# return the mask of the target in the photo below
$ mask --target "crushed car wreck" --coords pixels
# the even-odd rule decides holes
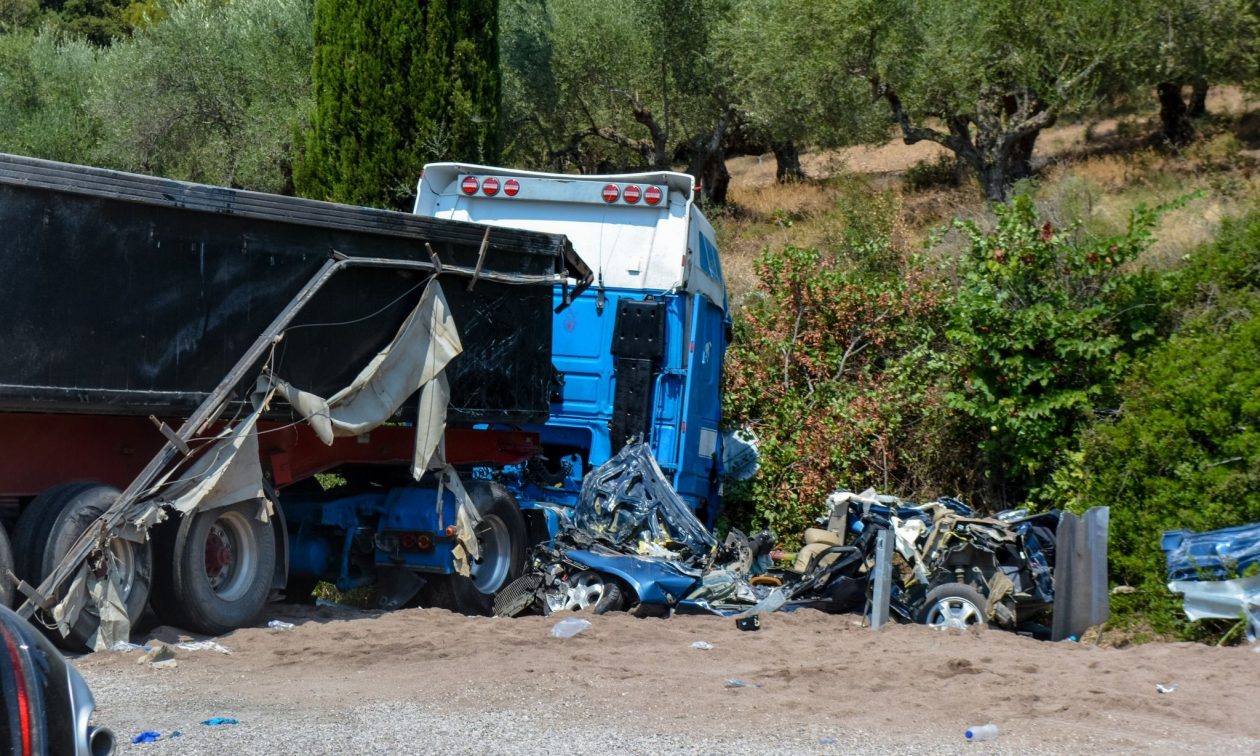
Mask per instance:
[[[805,544],[792,567],[800,576],[788,594],[795,599],[829,599],[835,611],[860,610],[869,599],[867,584],[873,576],[875,533],[883,529],[894,534],[890,604],[891,613],[903,620],[954,628],[989,624],[1056,640],[1079,634],[1085,628],[1105,621],[1108,612],[1106,585],[1106,508],[1093,509],[1081,520],[1071,513],[1049,512],[1031,515],[1021,510],[1001,513],[994,518],[982,517],[961,501],[946,497],[920,505],[868,491],[858,494],[840,490],[828,497],[829,514],[805,534]],[[1087,537],[1080,548],[1075,543],[1078,528]],[[1043,624],[1053,616],[1053,627]]]
[[[584,479],[580,499],[553,540],[534,549],[527,572],[497,596],[494,610],[501,616],[591,609],[594,613],[627,610],[643,616],[703,612],[735,617],[806,607],[832,612],[870,611],[876,573],[876,543],[881,532],[891,534],[894,543],[888,604],[892,615],[904,621],[959,628],[989,624],[1046,638],[1065,639],[1106,620],[1106,508],[1096,508],[1082,518],[1055,511],[1031,515],[1021,510],[983,518],[965,504],[949,497],[918,505],[872,492],[837,491],[828,497],[828,513],[804,533],[804,544],[788,567],[776,567],[770,556],[776,537],[767,530],[750,537],[735,529],[720,544],[672,491],[645,443],[627,447]]]
[[[1183,530],[1165,532],[1160,544],[1166,556],[1170,591],[1184,595],[1183,609],[1188,619],[1195,621],[1208,618],[1231,619],[1245,618],[1247,623],[1246,636],[1251,643],[1260,638],[1260,575],[1255,574],[1260,563],[1260,522],[1200,533]]]
[[[552,541],[535,548],[527,573],[499,594],[495,601],[496,615],[513,616],[530,611],[551,612],[592,608],[595,614],[626,609],[644,617],[674,612],[737,614],[764,600],[779,583],[776,579],[754,584],[753,575],[766,570],[774,538],[768,532],[751,539],[736,532],[721,546],[671,488],[645,443],[630,445],[584,478],[579,501]]]

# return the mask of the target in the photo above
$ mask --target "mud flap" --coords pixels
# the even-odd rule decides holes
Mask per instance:
[[[1073,637],[1079,638],[1086,629],[1104,622],[1110,617],[1109,595],[1107,575],[1109,507],[1093,507],[1081,517],[1067,511],[1062,514],[1056,532],[1054,585],[1055,589],[1051,640],[1058,641]]]

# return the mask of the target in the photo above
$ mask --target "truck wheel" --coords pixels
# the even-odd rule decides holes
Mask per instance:
[[[10,544],[4,526],[0,523],[0,607],[8,608],[12,607],[14,588],[7,573],[16,569]]]
[[[919,616],[920,622],[929,626],[941,629],[966,629],[973,626],[986,627],[985,615],[986,599],[973,587],[960,583],[948,583],[937,586],[928,593]]]
[[[523,574],[526,556],[526,529],[523,517],[512,495],[500,484],[488,481],[475,481],[466,488],[481,518],[475,531],[482,556],[470,566],[470,577],[479,592],[492,596]]]
[[[80,482],[55,486],[34,499],[19,518],[14,536],[18,575],[33,585],[38,585],[54,570],[74,543],[117,499],[120,490],[104,484]],[[150,542],[140,543],[115,537],[110,543],[109,565],[111,570],[117,570],[123,599],[129,620],[134,625],[140,620],[149,596],[153,562]],[[99,627],[99,613],[90,605],[82,611],[66,639],[52,633],[55,641],[74,650],[87,649],[89,640]]]
[[[258,504],[254,500],[173,518],[155,529],[154,546],[158,570],[154,582],[154,609],[165,622],[199,633],[217,635],[251,624],[262,611],[270,592],[276,547],[274,531],[271,525],[257,520]]]

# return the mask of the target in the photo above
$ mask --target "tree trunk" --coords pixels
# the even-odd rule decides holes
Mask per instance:
[[[986,199],[993,202],[1006,202],[1010,183],[1007,176],[1008,166],[1001,160],[994,161],[987,161],[980,165],[972,165],[980,182]]]
[[[788,141],[773,144],[772,148],[776,161],[776,181],[781,184],[797,182],[804,179],[805,175],[801,167],[799,151],[794,141]]]
[[[1006,202],[1010,189],[1017,181],[1032,176],[1031,158],[1039,130],[1027,135],[1009,140],[999,138],[996,145],[987,150],[971,150],[958,156],[975,172],[987,200],[995,202]]]
[[[1006,160],[1007,164],[1007,172],[1006,179],[1010,184],[1033,175],[1032,162],[1032,157],[1039,132],[1034,132],[1012,141]]]
[[[1201,118],[1207,115],[1206,106],[1206,99],[1210,85],[1205,77],[1196,77],[1192,83],[1192,93],[1188,110],[1188,117],[1195,119]]]
[[[686,172],[694,177],[701,190],[701,197],[708,203],[716,205],[725,205],[730,181],[730,176],[725,163],[725,151],[721,148],[712,151],[698,150],[694,153]]]
[[[1160,105],[1161,137],[1168,144],[1176,148],[1182,147],[1192,141],[1195,131],[1181,93],[1181,84],[1166,82],[1158,85],[1157,94]]]

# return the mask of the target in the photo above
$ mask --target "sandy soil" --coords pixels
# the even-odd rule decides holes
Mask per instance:
[[[327,608],[275,607],[271,615],[298,623],[294,630],[244,629],[218,639],[234,653],[179,652],[174,670],[136,665],[138,652],[90,655],[75,661],[97,693],[99,720],[127,740],[143,729],[185,733],[173,741],[123,747],[123,752],[183,753],[488,752],[827,752],[1121,752],[1192,748],[1196,751],[1260,752],[1260,723],[1248,694],[1260,681],[1260,655],[1247,648],[1212,648],[1189,644],[1155,644],[1118,650],[1074,643],[1044,643],[998,631],[945,632],[900,624],[875,632],[859,626],[858,618],[807,611],[767,616],[760,632],[739,632],[731,620],[709,617],[639,620],[624,615],[591,617],[592,627],[571,640],[548,637],[555,618],[466,618],[438,610],[408,610],[382,615]],[[999,725],[1000,738],[984,745],[964,742],[966,727],[989,722]],[[197,723],[213,715],[235,717],[241,725],[211,728]],[[153,635],[172,641],[179,632],[160,627]],[[712,651],[690,648],[696,639],[714,644]],[[1155,685],[1174,683],[1176,691],[1160,695]],[[756,687],[726,687],[733,677]]]

